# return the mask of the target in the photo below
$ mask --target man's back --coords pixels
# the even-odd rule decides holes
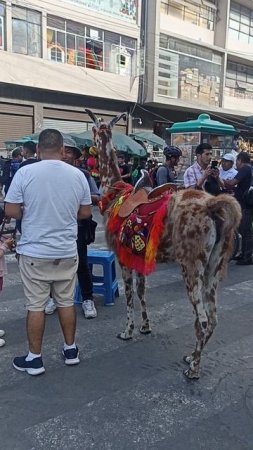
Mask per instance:
[[[39,258],[67,258],[76,255],[77,215],[80,205],[87,205],[91,203],[88,184],[84,175],[77,169],[59,160],[44,160],[36,164],[29,165],[22,168],[16,173],[5,201],[12,203],[23,203],[24,207],[22,222],[22,235],[17,248],[18,253]]]

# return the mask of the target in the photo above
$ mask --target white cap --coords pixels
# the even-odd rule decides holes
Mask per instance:
[[[222,156],[223,161],[224,160],[230,161],[234,163],[235,159],[233,154],[229,153],[225,154]]]

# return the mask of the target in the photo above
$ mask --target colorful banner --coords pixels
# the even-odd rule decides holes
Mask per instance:
[[[114,17],[120,19],[133,23],[136,23],[137,19],[138,1],[140,0],[64,0],[65,2],[69,2],[76,5],[96,11],[103,14],[104,13]]]

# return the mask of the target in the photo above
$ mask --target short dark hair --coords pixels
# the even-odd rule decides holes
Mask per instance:
[[[15,148],[12,152],[12,158],[18,158],[16,157],[21,156],[21,147],[19,147]]]
[[[195,154],[197,155],[201,155],[203,154],[205,150],[212,150],[212,146],[208,143],[202,143],[198,145],[195,150]]]
[[[55,151],[60,150],[61,147],[63,147],[63,137],[61,133],[58,130],[54,129],[45,129],[40,133],[38,143],[40,150],[44,150]]]
[[[33,156],[36,152],[36,144],[32,141],[28,141],[23,144],[23,148],[28,150],[30,154],[33,154]]]
[[[237,160],[239,160],[244,163],[249,164],[250,162],[250,155],[246,152],[240,152],[237,156]]]

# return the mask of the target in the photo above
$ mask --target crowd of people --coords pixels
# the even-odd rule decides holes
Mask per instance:
[[[37,147],[31,140],[13,151],[4,185],[5,199],[5,217],[16,219],[16,226],[20,233],[16,248],[18,264],[26,298],[28,351],[27,355],[14,358],[13,364],[16,369],[34,375],[45,373],[41,352],[45,321],[45,314],[52,314],[57,308],[64,339],[62,354],[66,365],[74,365],[79,363],[79,352],[75,340],[76,320],[73,298],[77,275],[83,300],[82,307],[85,318],[96,318],[97,312],[93,297],[92,280],[87,257],[87,246],[93,241],[96,224],[92,218],[92,205],[98,204],[100,197],[99,167],[96,148],[92,147],[81,152],[74,140],[53,129],[46,129],[40,133]],[[204,142],[196,147],[196,160],[184,173],[183,187],[204,190],[213,195],[224,193],[235,196],[241,206],[242,212],[242,219],[239,231],[242,236],[242,245],[241,254],[236,257],[238,265],[253,265],[253,235],[252,231],[253,203],[250,192],[252,181],[252,170],[248,153],[240,152],[235,160],[233,153],[224,154],[219,165],[217,161],[212,161],[212,146]],[[182,153],[178,147],[168,146],[164,149],[165,162],[159,166],[156,160],[140,160],[131,170],[125,159],[124,155],[118,154],[118,163],[123,181],[135,184],[142,175],[142,168],[147,170],[154,187],[177,181],[177,166]],[[0,249],[0,292],[3,287],[3,278],[5,271],[4,255],[13,245],[13,239],[1,236]],[[0,346],[4,345],[4,331],[0,329]]]

